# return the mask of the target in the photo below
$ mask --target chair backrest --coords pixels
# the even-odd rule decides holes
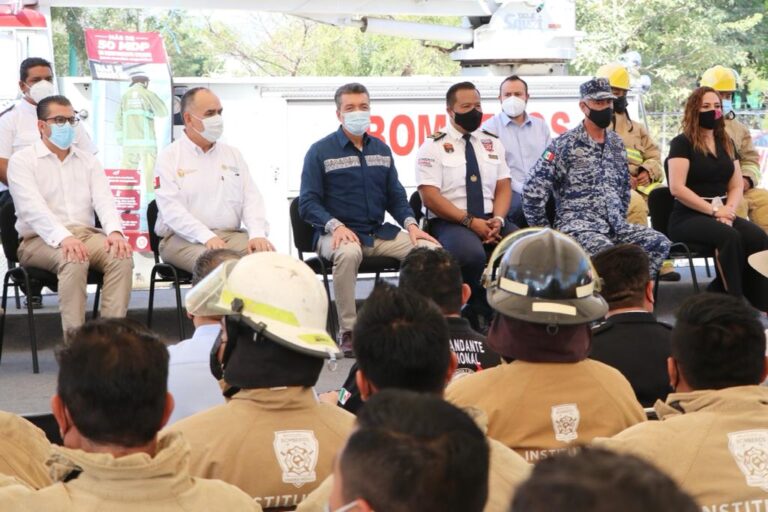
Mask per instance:
[[[22,417],[42,430],[45,434],[47,438],[52,444],[63,445],[63,441],[60,434],[59,426],[55,419],[54,415],[51,413],[42,413],[38,414],[27,414]]]
[[[159,249],[160,237],[155,232],[155,226],[158,214],[158,208],[155,200],[152,200],[147,207],[147,214],[148,231],[150,242],[150,247],[153,253],[155,263],[159,263]]]
[[[0,208],[0,241],[2,241],[3,249],[5,256],[10,263],[18,263],[18,259],[17,252],[19,244],[19,236],[15,227],[16,217],[15,205],[11,198]]]
[[[420,195],[418,191],[414,191],[411,195],[409,199],[409,203],[413,212],[414,217],[419,223],[424,216],[422,200]]]
[[[667,236],[669,219],[674,207],[674,199],[668,187],[657,187],[648,195],[648,205],[651,221],[651,225],[653,229]]]
[[[303,220],[299,213],[299,197],[295,197],[290,204],[290,217],[294,243],[295,248],[298,250],[300,259],[303,259],[303,252],[315,252],[315,248],[313,243],[315,230],[313,226]]]

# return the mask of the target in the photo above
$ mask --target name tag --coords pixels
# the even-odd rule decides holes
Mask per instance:
[[[355,167],[360,167],[361,165],[359,157],[355,156],[350,156],[346,157],[332,159],[327,159],[323,162],[324,164],[324,168],[326,173],[334,171],[341,169]]]

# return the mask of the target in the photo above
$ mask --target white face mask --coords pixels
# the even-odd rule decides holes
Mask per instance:
[[[526,101],[516,96],[510,96],[502,102],[502,111],[512,118],[516,118],[525,112],[526,105]]]
[[[192,115],[199,120],[203,123],[204,130],[198,132],[203,138],[209,142],[214,143],[220,138],[223,132],[223,118],[219,113],[213,116],[205,118],[202,118]]]
[[[46,80],[41,80],[30,86],[27,95],[36,103],[38,103],[47,97],[55,95],[55,89],[54,85],[50,82]]]

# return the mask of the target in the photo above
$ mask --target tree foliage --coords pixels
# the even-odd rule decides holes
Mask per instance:
[[[718,64],[735,68],[745,77],[753,81],[768,76],[768,51],[765,47],[768,23],[764,15],[765,1],[708,0],[582,0],[577,3],[577,28],[587,33],[577,46],[577,58],[572,64],[577,73],[592,74],[601,65],[616,60],[619,55],[630,50],[638,51],[644,58],[640,72],[651,76],[653,85],[645,100],[651,109],[677,109],[697,83],[704,70]]]

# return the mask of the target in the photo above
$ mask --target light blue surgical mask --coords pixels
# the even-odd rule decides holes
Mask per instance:
[[[733,103],[731,99],[723,99],[721,103],[722,103],[722,110],[724,115],[732,111],[733,111]]]
[[[69,149],[73,142],[75,134],[75,129],[71,124],[67,123],[61,126],[57,124],[51,124],[51,134],[48,138],[50,142],[60,149],[65,150]]]
[[[347,112],[343,114],[343,125],[350,133],[356,136],[362,136],[368,129],[370,125],[370,111],[353,111],[351,112]]]

